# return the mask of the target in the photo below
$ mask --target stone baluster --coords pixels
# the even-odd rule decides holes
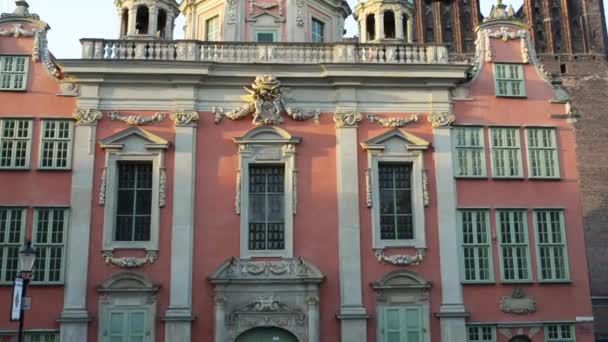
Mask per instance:
[[[104,57],[104,42],[103,40],[99,40],[94,42],[94,53],[93,58],[96,59],[103,59]]]

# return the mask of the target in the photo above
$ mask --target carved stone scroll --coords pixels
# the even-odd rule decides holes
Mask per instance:
[[[383,127],[395,128],[396,127],[402,127],[412,122],[416,122],[420,119],[418,114],[414,114],[409,118],[401,118],[395,117],[387,118],[383,118],[373,114],[367,114],[367,118],[370,123],[375,123]]]
[[[196,123],[199,119],[199,115],[198,112],[194,111],[180,111],[178,112],[173,112],[170,114],[170,118],[174,123],[177,126],[184,126],[196,124]]]
[[[361,113],[352,111],[348,112],[336,112],[334,115],[334,120],[336,128],[349,127],[357,127],[363,118]]]
[[[76,121],[76,125],[91,125],[95,123],[102,118],[102,112],[98,110],[78,108],[73,115],[73,117]]]
[[[437,128],[451,126],[455,120],[455,115],[451,113],[447,112],[434,112],[436,113],[432,113],[428,116],[428,120],[431,124],[433,128]]]
[[[107,114],[111,120],[115,120],[122,121],[130,125],[136,126],[141,125],[149,125],[157,122],[161,122],[166,117],[166,113],[159,112],[155,113],[152,117],[145,117],[141,115],[128,115],[126,116],[122,115],[118,112],[111,112]]]
[[[424,249],[417,249],[415,255],[405,255],[401,254],[388,256],[384,254],[382,250],[375,252],[375,256],[378,262],[386,264],[398,265],[402,266],[413,265],[419,265],[424,259],[425,253]]]
[[[153,264],[156,260],[158,256],[156,251],[147,251],[145,257],[114,257],[112,251],[104,251],[103,255],[105,263],[108,265],[112,265],[117,266],[123,268],[136,268],[141,267],[147,264]]]

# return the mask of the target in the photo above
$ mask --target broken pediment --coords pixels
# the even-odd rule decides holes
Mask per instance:
[[[211,282],[216,284],[229,282],[236,283],[240,281],[247,282],[254,280],[257,282],[265,282],[263,281],[275,282],[281,280],[289,282],[320,283],[325,277],[317,267],[302,258],[272,261],[255,261],[232,258],[222,264],[210,278]]]

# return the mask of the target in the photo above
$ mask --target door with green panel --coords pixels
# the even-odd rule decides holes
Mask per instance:
[[[396,306],[394,307],[388,307],[384,309],[384,313],[383,342],[424,342],[424,335],[425,331],[423,325],[422,308],[419,306]]]
[[[146,326],[147,312],[143,310],[110,310],[108,316],[105,337],[106,337],[105,342],[147,342],[148,330]]]
[[[236,342],[298,342],[298,339],[294,335],[287,331],[283,329],[271,327],[261,327],[257,328],[254,328],[247,331],[240,335],[236,340]]]

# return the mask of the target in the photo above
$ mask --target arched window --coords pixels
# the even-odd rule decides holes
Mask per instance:
[[[136,17],[136,33],[139,34],[146,34],[148,33],[149,21],[149,11],[147,6],[142,5],[137,8]]]
[[[167,15],[165,10],[161,9],[160,9],[158,13],[157,28],[155,32],[160,38],[166,38],[166,34],[165,30],[167,21]]]
[[[396,31],[395,28],[395,17],[394,12],[390,11],[386,11],[385,13],[384,11],[384,28],[385,38],[395,38]]]
[[[375,39],[375,18],[373,14],[369,14],[368,16],[367,14],[365,26],[367,37],[367,41],[371,41]]]
[[[128,31],[128,22],[129,12],[126,8],[122,10],[121,19],[121,30],[120,34],[121,38],[127,35]]]

